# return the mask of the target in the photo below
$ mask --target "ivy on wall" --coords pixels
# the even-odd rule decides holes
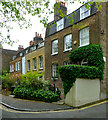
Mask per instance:
[[[93,44],[89,44],[89,45],[81,47],[78,48],[74,50],[69,54],[69,58],[72,63],[77,63],[78,61],[80,64],[83,59],[86,59],[88,65],[87,66],[75,65],[75,64],[63,66],[59,67],[59,73],[62,80],[63,81],[64,93],[67,94],[67,93],[73,85],[73,84],[76,80],[76,78],[84,78],[93,79],[97,78],[101,80],[103,79],[104,63],[103,57],[103,53],[102,49],[100,45]]]

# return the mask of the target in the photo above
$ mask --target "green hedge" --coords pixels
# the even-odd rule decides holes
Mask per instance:
[[[69,56],[70,61],[73,63],[81,62],[84,59],[86,59],[88,63],[88,66],[72,65],[68,65],[59,67],[59,73],[62,80],[63,81],[64,93],[67,94],[67,93],[73,85],[73,84],[76,80],[76,78],[87,78],[92,79],[99,78],[101,80],[103,79],[103,75],[104,65],[103,55],[102,48],[101,49],[100,45],[91,44],[86,46],[80,47],[72,51]]]
[[[43,101],[48,102],[55,102],[59,100],[60,100],[60,98],[58,94],[51,91],[49,91],[42,89],[37,90],[31,87],[29,88],[23,85],[20,85],[16,87],[15,88],[13,92],[13,93],[15,96],[16,97],[24,99],[30,99]]]

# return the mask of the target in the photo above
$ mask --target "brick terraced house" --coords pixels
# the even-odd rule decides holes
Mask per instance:
[[[17,54],[17,51],[13,50],[4,49],[0,48],[0,75],[5,69],[8,73],[9,71],[9,62],[12,61],[12,57]]]
[[[34,40],[29,42],[29,47],[28,47],[24,49],[23,46],[20,45],[18,49],[19,49],[18,55],[17,53],[14,57],[13,55],[13,61],[10,62],[10,73],[17,74],[25,74],[27,72],[32,71],[36,71],[43,72],[45,69],[45,57],[44,52],[45,54],[44,49],[44,42],[42,37],[40,33],[39,35],[36,31],[36,36],[32,39]]]
[[[60,5],[60,7],[61,13],[65,13],[67,17],[61,18],[59,13],[55,12],[54,13],[54,21],[50,22],[47,26],[46,30],[45,43],[45,79],[50,81],[55,84],[55,86],[61,89],[63,95],[62,82],[59,75],[58,74],[58,67],[62,65],[66,65],[71,63],[70,62],[68,58],[70,52],[75,49],[82,46],[85,46],[91,43],[95,44],[99,44],[101,45],[103,49],[103,53],[105,64],[104,76],[104,80],[101,81],[101,99],[107,98],[106,97],[106,91],[108,83],[108,37],[108,2],[105,2],[101,3],[102,7],[102,9],[101,10],[97,10],[95,2],[91,7],[90,10],[86,9],[84,5],[79,8],[73,12],[71,14],[67,15],[67,8],[65,7],[65,3],[61,2]],[[69,21],[70,17],[72,19],[74,19],[74,21],[70,23]],[[82,61],[81,65],[86,64],[86,61]],[[56,1],[55,5],[58,4]],[[54,22],[58,25],[53,24]],[[50,26],[51,24],[51,28]],[[75,24],[75,28],[74,26]]]

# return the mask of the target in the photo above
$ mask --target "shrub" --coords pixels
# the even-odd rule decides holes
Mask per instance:
[[[10,73],[5,74],[7,75],[3,75],[1,76],[2,80],[2,88],[6,89],[7,87],[10,91],[11,87],[11,86],[15,85],[16,81]]]
[[[51,92],[53,91],[45,91],[44,89],[36,90],[35,89],[31,87],[32,88],[26,88],[28,87],[21,85],[23,86],[18,86],[15,88],[13,93],[14,93],[16,97],[22,98],[31,99],[39,100],[49,102],[54,102],[60,100],[59,95],[56,93]]]
[[[73,84],[76,80],[76,78],[87,78],[92,79],[99,78],[101,80],[103,79],[103,75],[104,65],[103,55],[102,48],[98,45],[91,44],[86,46],[80,47],[74,50],[70,53],[69,58],[72,63],[80,62],[84,59],[86,59],[88,63],[88,66],[72,65],[68,65],[59,67],[59,73],[62,80],[63,81],[64,93],[67,94],[67,93],[73,85]]]
[[[23,77],[20,79],[22,79],[19,84],[22,85],[26,85],[28,87],[32,87],[36,89],[41,89],[47,87],[49,85],[49,81],[42,80],[42,79],[38,77],[40,77],[44,74],[42,73],[38,73],[38,71],[36,72],[29,72],[21,76]]]

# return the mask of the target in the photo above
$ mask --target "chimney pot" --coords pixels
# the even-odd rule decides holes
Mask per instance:
[[[42,38],[42,34],[40,34],[40,38]]]
[[[34,44],[33,40],[32,42],[31,40],[29,43],[30,46]]]
[[[37,37],[37,32],[35,32],[35,36]]]

